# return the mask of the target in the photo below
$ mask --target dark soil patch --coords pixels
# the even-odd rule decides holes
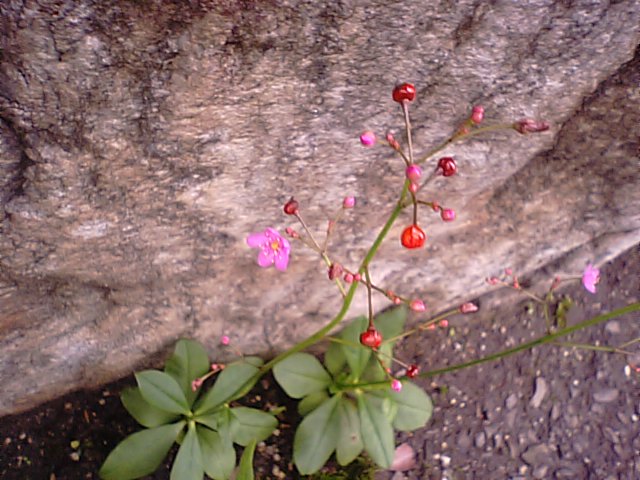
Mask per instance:
[[[415,479],[636,479],[640,478],[640,374],[627,366],[630,358],[616,354],[546,344],[515,356],[420,382],[434,398],[435,412],[427,429],[398,437],[398,443],[406,441],[417,451],[417,467],[406,473],[378,472],[377,479]],[[139,428],[119,402],[118,392],[135,381],[130,377],[89,392],[76,392],[25,413],[1,418],[0,478],[8,480],[61,480],[96,479],[99,467],[111,449],[126,436]],[[398,356],[408,361],[435,368],[464,361],[526,341],[543,334],[544,324],[539,315],[527,312],[527,302],[497,310],[494,315],[466,316],[453,320],[450,328],[423,332],[399,345]],[[575,305],[569,316],[572,323],[640,300],[640,247],[635,247],[604,267],[597,295],[586,293],[578,283],[561,290],[573,298]],[[286,406],[278,432],[257,449],[258,478],[298,478],[290,465],[293,428],[297,419],[294,406],[268,376],[254,390],[246,403],[263,407]],[[640,336],[640,315],[636,312],[573,335],[566,341],[615,346]],[[169,461],[148,479],[169,479]],[[628,349],[639,352],[637,343]]]

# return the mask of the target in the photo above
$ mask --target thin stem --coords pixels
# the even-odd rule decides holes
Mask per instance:
[[[554,341],[553,344],[558,346],[570,348],[576,348],[580,349],[598,351],[612,353],[618,353],[626,355],[630,355],[633,353],[621,349],[617,347],[604,346],[600,346],[589,344],[585,344],[570,342],[564,342]]]
[[[401,103],[404,117],[409,153],[409,163],[413,165],[413,151],[411,130],[411,126],[408,108],[408,102],[403,100],[402,105]]]
[[[368,267],[364,267],[364,271],[366,282],[367,293],[368,307],[368,328],[373,328],[373,316],[372,295],[371,280]]]

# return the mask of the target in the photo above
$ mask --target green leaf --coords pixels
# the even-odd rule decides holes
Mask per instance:
[[[376,327],[382,335],[383,339],[383,344],[379,347],[380,357],[386,368],[390,366],[390,359],[392,356],[394,346],[396,342],[389,340],[399,335],[403,332],[407,314],[407,310],[405,306],[397,306],[397,307],[386,310],[374,318],[374,323]],[[370,381],[378,381],[385,378],[377,374]],[[376,360],[377,372],[384,373],[380,364]]]
[[[199,423],[206,426],[211,429],[216,430],[218,429],[219,412],[215,411],[215,412],[207,414],[194,416],[194,420]]]
[[[301,416],[305,416],[312,411],[329,398],[329,396],[326,390],[315,392],[307,396],[298,403],[298,412]]]
[[[273,371],[274,377],[289,396],[293,398],[301,398],[315,392],[326,389],[331,383],[331,377],[317,359],[309,353],[295,353],[274,366]]]
[[[342,346],[337,342],[330,342],[324,355],[324,363],[326,368],[333,377],[335,378],[338,373],[342,370],[346,363],[346,358]]]
[[[196,403],[196,407],[195,411],[196,415],[208,413],[224,403],[228,402],[242,396],[246,388],[245,384],[259,372],[259,367],[262,363],[262,360],[256,357],[248,357],[239,361],[227,365],[223,371],[219,374],[213,387],[203,396]]]
[[[196,432],[195,422],[191,422],[173,464],[170,476],[170,480],[202,480],[204,474],[202,453]]]
[[[307,475],[317,472],[326,462],[336,447],[340,428],[337,406],[341,396],[337,395],[330,398],[303,419],[296,431],[294,439],[294,461],[301,474]]]
[[[358,380],[362,374],[371,355],[371,349],[367,347],[362,346],[359,339],[362,332],[367,329],[368,321],[366,317],[362,316],[355,319],[345,327],[343,331],[340,333],[340,337],[352,345],[340,344],[354,380]]]
[[[410,431],[424,427],[431,416],[433,411],[433,405],[429,396],[418,386],[408,381],[403,381],[403,389],[399,392],[391,392],[390,395],[397,405],[398,409],[392,424],[397,430],[404,431]]]
[[[362,451],[364,447],[361,434],[360,421],[357,410],[351,399],[344,397],[340,400],[338,407],[340,431],[336,448],[336,458],[339,464],[344,466],[352,462]]]
[[[121,394],[121,400],[124,406],[127,410],[138,423],[145,427],[151,428],[173,422],[178,419],[178,415],[159,409],[152,405],[143,398],[138,387],[128,387]]]
[[[254,480],[253,465],[253,458],[255,450],[256,445],[256,441],[252,441],[244,450],[240,462],[239,468],[236,480]]]
[[[249,445],[254,439],[257,443],[270,436],[278,424],[277,420],[274,416],[262,411],[256,409],[245,407],[231,408],[232,422],[237,423],[232,430],[233,434],[232,438],[234,442],[240,445],[245,446]]]
[[[165,411],[178,414],[189,414],[189,406],[183,392],[177,382],[169,374],[155,370],[146,370],[135,374],[135,375],[142,397],[153,406]]]
[[[367,393],[368,398],[373,406],[378,410],[392,423],[398,411],[398,406],[393,398],[391,398],[391,388],[383,390],[372,390]]]
[[[203,376],[209,371],[210,367],[209,359],[207,353],[202,345],[196,341],[185,339],[180,339],[176,344],[173,355],[166,361],[164,371],[170,375],[177,381],[186,397],[189,407],[198,395],[198,391],[194,392],[191,387],[192,381]]]
[[[100,477],[105,480],[126,480],[135,479],[149,474],[155,471],[159,466],[186,423],[181,421],[174,424],[148,429],[132,434],[119,443],[109,455],[99,471]]]
[[[215,480],[226,480],[231,476],[236,462],[236,453],[230,440],[224,441],[218,432],[205,427],[198,426],[197,431],[202,451],[203,461],[203,466],[206,474]]]
[[[383,468],[389,468],[392,464],[395,450],[393,430],[390,421],[383,412],[376,408],[372,399],[368,394],[363,394],[358,396],[358,410],[361,427],[361,432],[365,449],[374,462]]]

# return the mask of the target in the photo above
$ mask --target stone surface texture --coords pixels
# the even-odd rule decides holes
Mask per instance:
[[[373,281],[406,297],[421,296],[432,312],[484,293],[483,279],[507,266],[534,278],[551,273],[579,274],[588,260],[599,265],[637,242],[640,230],[640,173],[638,129],[640,118],[640,2],[477,2],[289,1],[60,1],[8,0],[0,3],[0,199],[4,214],[0,237],[0,415],[16,412],[73,389],[95,385],[128,373],[168,350],[179,336],[196,337],[217,353],[219,336],[225,332],[245,353],[273,353],[311,333],[338,312],[340,298],[315,254],[296,244],[288,273],[259,269],[243,240],[249,232],[290,225],[280,206],[294,194],[309,224],[321,232],[346,193],[358,196],[357,206],[340,225],[331,247],[332,257],[355,269],[394,202],[403,178],[402,163],[383,148],[364,150],[357,141],[362,130],[402,132],[401,114],[389,95],[396,81],[415,82],[418,95],[412,109],[416,149],[423,152],[445,139],[476,103],[485,106],[487,122],[510,122],[523,117],[543,118],[553,125],[549,132],[529,137],[506,131],[446,149],[458,159],[460,175],[439,180],[424,196],[456,210],[457,221],[445,224],[424,208],[420,218],[429,238],[425,250],[403,252],[397,239],[411,214],[404,213],[372,266]],[[353,315],[363,312],[365,294],[358,295]]]

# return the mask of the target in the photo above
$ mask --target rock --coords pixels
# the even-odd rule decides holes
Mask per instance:
[[[619,392],[616,388],[607,388],[603,389],[597,391],[593,393],[593,398],[596,402],[603,403],[609,403],[614,401],[618,398]]]
[[[541,118],[553,125],[548,133],[527,135],[511,132],[457,144],[441,153],[457,157],[460,175],[436,180],[428,195],[457,210],[457,221],[427,223],[429,241],[424,251],[401,252],[396,241],[404,224],[398,223],[372,265],[377,283],[391,286],[404,296],[423,296],[434,313],[490,290],[482,279],[509,264],[534,284],[547,280],[544,266],[577,276],[588,260],[601,264],[637,242],[640,228],[638,178],[635,125],[640,121],[640,98],[635,95],[640,12],[633,2],[597,2],[588,9],[572,1],[560,8],[553,2],[462,3],[444,14],[439,4],[423,0],[395,6],[391,23],[385,2],[363,6],[357,2],[186,2],[179,0],[156,2],[58,0],[54,9],[45,2],[2,2],[2,75],[0,79],[0,205],[4,211],[0,244],[0,366],[0,415],[16,412],[69,391],[96,386],[147,365],[156,365],[182,335],[203,341],[216,362],[229,354],[216,341],[225,332],[243,353],[274,353],[307,336],[335,315],[341,302],[314,255],[296,245],[287,273],[259,269],[244,237],[271,226],[282,230],[292,222],[281,213],[282,204],[294,194],[309,225],[323,232],[327,215],[349,194],[359,199],[340,226],[330,253],[355,269],[394,201],[403,177],[402,163],[382,147],[364,151],[357,138],[365,128],[383,133],[403,123],[389,94],[396,81],[414,81],[419,95],[410,108],[420,154],[445,139],[479,102],[484,105],[488,122],[512,122],[524,117]],[[350,316],[366,311],[365,299],[358,295]],[[377,296],[376,310],[388,304]]]
[[[516,394],[512,392],[507,398],[505,402],[505,405],[507,409],[513,409],[517,404],[518,398]]]
[[[548,445],[544,444],[538,444],[533,446],[528,447],[521,456],[521,457],[528,465],[533,466],[545,464],[550,462],[550,456],[554,451]]]
[[[486,442],[486,436],[484,432],[480,432],[475,435],[474,442],[475,447],[481,449],[485,446]]]
[[[533,395],[529,403],[531,407],[535,408],[539,408],[548,391],[547,383],[543,377],[537,377],[535,381],[535,390]]]

